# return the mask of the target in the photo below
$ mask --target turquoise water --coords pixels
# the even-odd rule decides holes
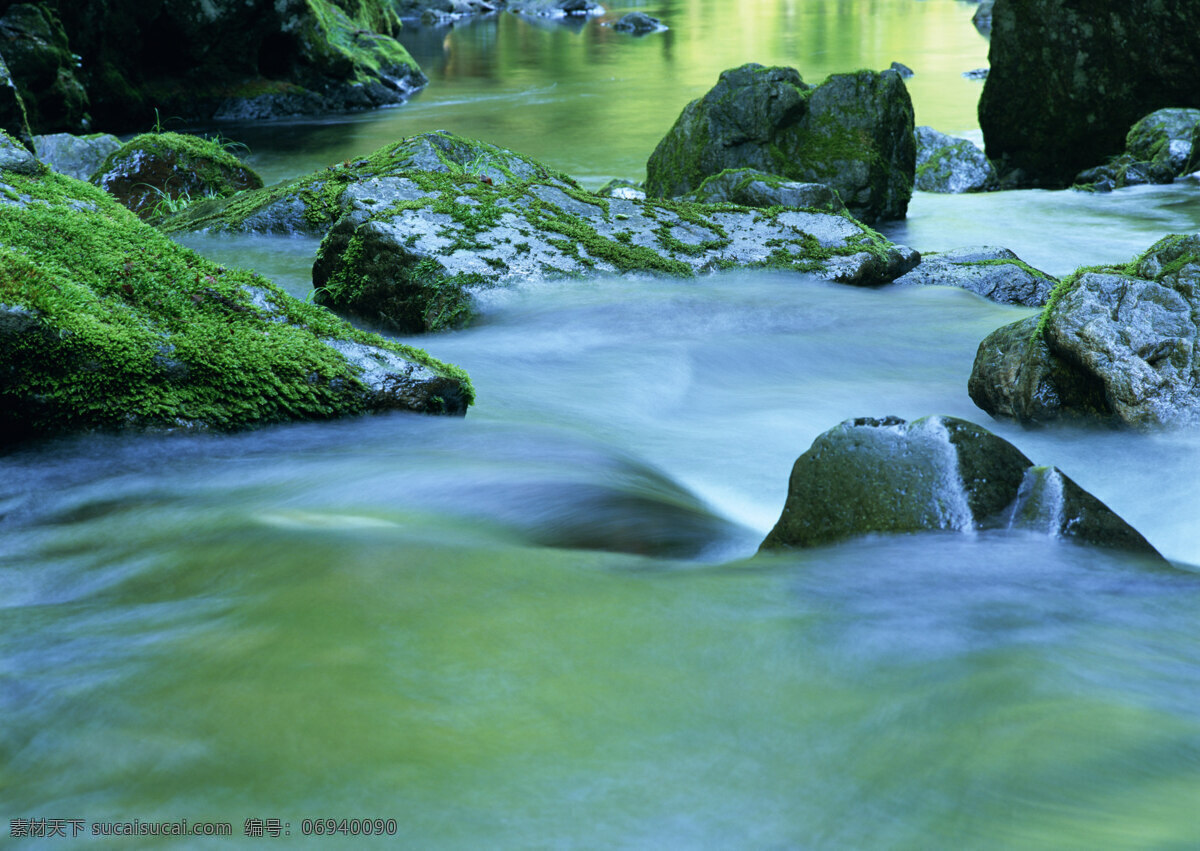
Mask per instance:
[[[951,289],[861,290],[792,275],[732,273],[682,282],[632,277],[534,283],[491,294],[472,328],[418,339],[421,346],[471,372],[480,401],[461,421],[398,414],[232,435],[81,437],[23,449],[0,459],[0,818],[229,821],[234,837],[175,840],[177,847],[242,847],[273,841],[242,837],[245,818],[280,818],[296,846],[339,847],[351,839],[302,837],[304,818],[394,818],[401,848],[1193,848],[1200,834],[1200,643],[1195,626],[1200,603],[1199,434],[1134,434],[1067,427],[1031,431],[991,421],[968,400],[965,385],[978,341],[995,327],[1030,314]],[[443,126],[543,157],[591,182],[634,174],[681,105],[742,59],[798,64],[806,77],[899,59],[919,70],[912,87],[918,113],[945,110],[941,129],[973,128],[959,71],[982,64],[983,42],[969,26],[972,5],[950,1],[790,2],[645,5],[672,26],[672,40],[631,39],[597,27],[532,26],[505,15],[413,41],[433,82],[412,104],[371,115],[243,129],[259,166],[279,177],[364,152],[399,135]],[[799,554],[753,557],[782,507],[790,465],[817,435],[849,416],[960,415],[995,429],[1037,462],[1055,464],[1133,523],[1176,567],[1163,571],[1120,556],[1020,534],[878,536]],[[920,249],[991,239],[1055,270],[1103,253],[1125,258],[1169,230],[1198,227],[1191,184],[1103,196],[1021,192],[966,198],[919,196],[898,232]],[[185,240],[208,255],[261,270],[303,297],[315,240],[204,236]],[[593,90],[597,120],[580,117]]]

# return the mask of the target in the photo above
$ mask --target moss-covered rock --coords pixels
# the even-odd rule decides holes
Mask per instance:
[[[79,59],[72,51],[63,25],[52,10],[41,4],[18,3],[9,7],[0,20],[0,43],[5,61],[22,99],[31,130],[36,133],[65,132],[85,132],[90,124],[88,95],[76,74]]]
[[[981,343],[968,388],[974,402],[990,414],[1026,422],[1044,422],[1061,418],[1083,418],[1138,428],[1200,423],[1200,238],[1199,234],[1168,236],[1128,264],[1080,269],[1057,285],[1044,312],[1036,321],[997,330]]]
[[[44,170],[37,175],[0,171],[0,443],[96,429],[240,428],[299,419],[323,419],[389,409],[462,414],[473,397],[466,374],[419,351],[354,329],[316,305],[301,303],[255,273],[220,267],[171,241],[92,185]]]
[[[150,133],[140,135],[110,153],[92,176],[92,182],[106,191],[125,206],[143,218],[161,217],[199,197],[227,197],[245,190],[262,188],[263,183],[260,177],[214,140],[176,133]]]
[[[1028,265],[1009,249],[989,246],[980,246],[955,249],[941,253],[923,254],[919,266],[894,281],[899,286],[929,285],[962,287],[998,303],[1031,306],[1045,306],[1053,287],[1058,284],[1058,279]]]
[[[969,532],[982,529],[1022,529],[1089,544],[1133,552],[1160,562],[1164,560],[1137,531],[1054,467],[1037,467],[1013,445],[971,422],[949,417],[927,417],[910,423],[896,417],[850,419],[819,436],[794,465],[782,516],[761,546],[761,551],[820,546],[871,533],[907,533],[925,531]]]
[[[1121,152],[1130,125],[1156,109],[1200,105],[1200,77],[1195,72],[1195,57],[1200,54],[1200,4],[1157,0],[1005,0],[994,6],[989,56],[990,70],[979,104],[979,117],[988,155],[1005,179],[1024,185],[1067,187],[1079,172]]]
[[[1200,109],[1163,109],[1147,115],[1134,124],[1127,135],[1125,152],[1104,165],[1082,171],[1075,179],[1075,188],[1090,191],[1109,191],[1126,186],[1171,183],[1177,177],[1191,173],[1200,167]]]
[[[952,194],[996,190],[999,186],[998,177],[994,168],[983,152],[970,140],[947,135],[927,126],[916,127],[916,157],[915,188],[921,191]]]
[[[24,146],[32,150],[33,144],[24,103],[4,59],[0,55],[0,129],[19,141]]]
[[[679,197],[698,188],[706,178],[728,169],[751,168],[802,183],[821,183],[834,189],[853,215],[866,222],[904,217],[913,189],[915,158],[912,104],[900,75],[894,71],[835,74],[815,88],[804,83],[795,69],[750,64],[722,72],[715,88],[688,105],[648,160],[646,190],[651,197]]]

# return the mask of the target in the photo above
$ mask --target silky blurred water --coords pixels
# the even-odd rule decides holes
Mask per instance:
[[[523,284],[480,300],[481,319],[468,329],[407,340],[469,370],[480,398],[464,420],[396,414],[227,435],[86,436],[27,447],[0,458],[0,818],[228,820],[235,839],[194,838],[172,844],[205,849],[285,840],[241,838],[245,818],[279,818],[290,826],[289,844],[335,847],[351,840],[300,837],[303,818],[395,818],[402,848],[1189,848],[1200,838],[1200,636],[1199,433],[1137,434],[1069,427],[1029,430],[989,420],[965,394],[976,345],[992,329],[1030,314],[948,288],[858,290],[796,275],[728,273],[683,282],[631,276]],[[442,125],[537,155],[591,179],[630,172],[687,101],[742,58],[799,63],[806,77],[899,59],[940,80],[953,104],[959,66],[980,52],[967,4],[952,2],[777,2],[757,4],[681,3],[643,7],[672,24],[672,41],[634,40],[590,23],[579,29],[533,26],[506,16],[439,34],[447,59],[421,58],[434,82],[416,102],[381,114],[263,129],[253,155],[279,177],[365,151],[399,135]],[[848,417],[958,415],[994,429],[1039,464],[1054,464],[1136,526],[1174,568],[1021,533],[880,535],[800,554],[753,556],[782,507],[791,465],[817,435]],[[1196,229],[1192,184],[1102,196],[1026,192],[950,198],[919,195],[896,235],[925,250],[983,241],[1009,246],[1052,271],[1131,255],[1171,229]],[[258,269],[303,298],[316,240],[208,235],[183,240],[212,258]],[[625,90],[637,133],[556,113],[602,82],[614,115]],[[621,69],[642,55],[640,73],[596,82],[600,60]],[[521,96],[556,78],[546,105]],[[912,85],[919,114],[939,98]],[[941,123],[971,129],[960,104]]]

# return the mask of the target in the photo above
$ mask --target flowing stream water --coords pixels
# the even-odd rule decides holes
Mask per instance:
[[[396,414],[227,435],[86,436],[23,448],[0,459],[0,818],[231,821],[235,838],[180,840],[179,847],[241,846],[246,818],[280,818],[300,846],[304,818],[392,818],[403,848],[1186,848],[1200,842],[1200,523],[1200,433],[1139,434],[1068,426],[1030,430],[989,420],[965,392],[976,345],[991,329],[1031,314],[948,288],[862,290],[790,274],[734,272],[682,282],[637,276],[531,283],[490,294],[471,328],[410,340],[471,372],[479,400],[463,420]],[[594,187],[611,177],[643,178],[645,159],[686,102],[710,88],[720,70],[748,61],[796,66],[810,83],[832,72],[907,63],[918,123],[979,138],[974,109],[981,86],[960,73],[986,64],[987,43],[971,28],[972,5],[951,0],[766,0],[760,3],[662,1],[641,6],[672,28],[638,40],[603,26],[531,22],[506,14],[447,29],[409,28],[404,37],[432,83],[399,109],[314,121],[222,126],[270,181],[305,172],[414,133],[442,127],[539,157]],[[1136,526],[1176,566],[1156,571],[1124,556],[1017,532],[883,536],[769,558],[753,554],[782,509],[790,466],[817,435],[848,417],[954,415],[991,427],[1040,464],[1054,464]],[[956,198],[916,195],[908,219],[883,230],[922,251],[983,243],[1003,245],[1051,272],[1130,257],[1169,231],[1200,231],[1200,187],[1192,180],[1104,196],[1026,191]],[[300,238],[191,236],[183,241],[217,260],[258,269],[303,298],[317,242]]]

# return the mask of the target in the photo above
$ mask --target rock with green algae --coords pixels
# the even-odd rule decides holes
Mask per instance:
[[[970,192],[991,191],[999,188],[998,177],[994,168],[981,149],[968,139],[949,136],[927,126],[916,127],[916,159],[915,188],[921,191],[951,194]]]
[[[972,400],[992,416],[1037,424],[1060,419],[1080,419],[1138,428],[1193,425],[1200,421],[1200,234],[1167,236],[1128,264],[1082,268],[1063,280],[1055,289],[1042,315],[998,329],[980,343],[968,387]]]
[[[264,185],[260,176],[227,151],[216,141],[196,136],[168,132],[142,134],[109,153],[92,176],[92,182],[106,191],[122,204],[143,218],[159,217],[177,204],[185,204],[196,198],[213,196],[226,197],[248,189],[257,189]]]
[[[433,359],[423,351],[355,330],[320,307],[298,301],[255,273],[221,267],[176,244],[91,185],[43,169],[33,175],[0,170],[0,444],[91,430],[237,429],[295,420],[323,419],[394,409],[461,415],[474,397],[470,382],[461,370]]]
[[[835,190],[821,183],[800,183],[755,169],[744,168],[740,169],[728,169],[705,179],[697,189],[682,196],[682,200],[704,203],[731,203],[752,207],[797,207],[842,212],[846,208]]]
[[[377,326],[410,333],[458,325],[470,316],[473,291],[517,281],[603,272],[644,272],[683,276],[733,267],[787,268],[850,284],[881,285],[910,269],[919,260],[915,251],[893,244],[849,216],[820,210],[745,207],[605,197],[581,189],[572,179],[520,154],[439,132],[408,138],[365,157],[291,182],[229,199],[196,204],[166,222],[168,230],[213,229],[296,231],[325,234],[312,274],[318,303]]]
[[[85,132],[90,124],[88,95],[77,76],[79,59],[72,51],[63,24],[53,10],[42,4],[20,3],[10,5],[0,19],[0,43],[6,65],[22,98],[29,125],[35,133],[61,132]]]
[[[786,501],[779,521],[761,545],[760,551],[823,546],[870,533],[909,533],[925,531],[969,532],[987,529],[1025,530],[1077,542],[1131,552],[1161,563],[1163,558],[1136,530],[1056,468],[1037,466],[1007,441],[970,422],[952,417],[928,417],[909,422],[896,417],[850,419],[819,436],[793,466]]]
[[[679,197],[698,188],[706,178],[728,169],[751,168],[802,183],[822,183],[835,190],[852,214],[864,222],[904,218],[913,189],[915,162],[913,108],[901,75],[893,70],[832,75],[818,87],[804,83],[796,69],[750,64],[722,72],[716,85],[706,95],[688,104],[648,160],[646,190],[651,197]]]
[[[1131,127],[1126,139],[1126,151],[1101,166],[1085,170],[1076,176],[1074,188],[1102,192],[1133,185],[1172,183],[1177,177],[1189,174],[1200,168],[1200,109],[1171,108],[1158,110],[1142,118]]]

